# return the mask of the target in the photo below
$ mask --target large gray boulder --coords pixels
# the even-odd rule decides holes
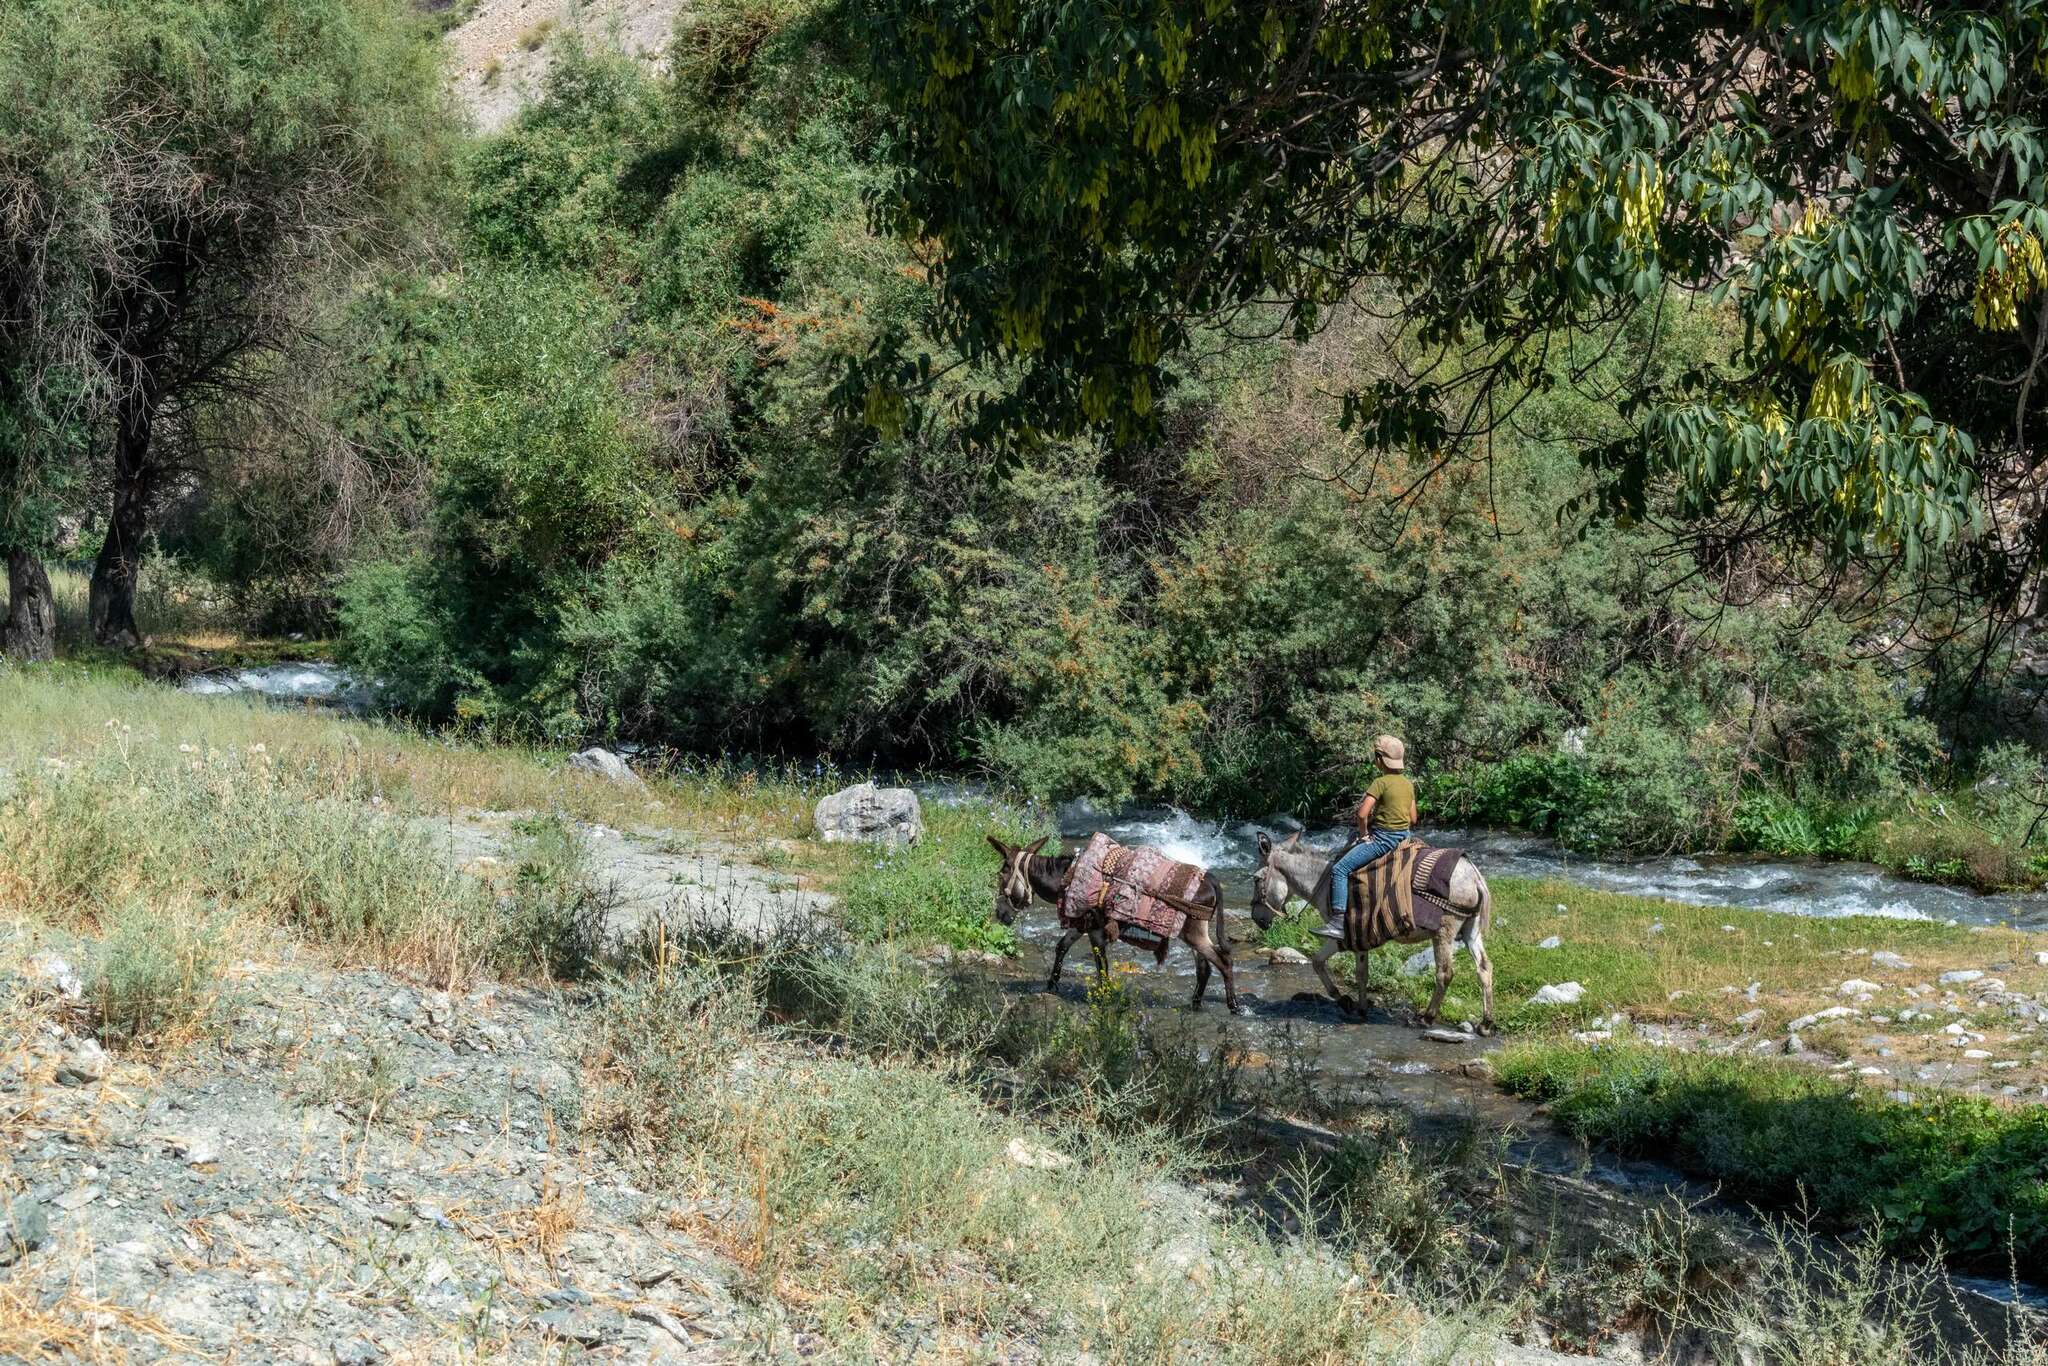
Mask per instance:
[[[571,768],[596,775],[612,782],[631,787],[644,786],[643,781],[619,755],[600,747],[593,747],[572,756],[569,762]]]
[[[918,796],[908,788],[879,789],[871,782],[865,782],[820,799],[815,809],[814,819],[817,836],[828,842],[873,842],[898,847],[914,844],[924,833]]]

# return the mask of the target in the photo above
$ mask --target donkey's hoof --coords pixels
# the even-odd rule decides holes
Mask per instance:
[[[1231,1002],[1228,1008],[1230,1013],[1234,1016],[1242,1018],[1251,1018],[1254,1013],[1250,1006],[1242,1002]]]
[[[1477,1031],[1480,1036],[1490,1036],[1494,1034],[1496,1029],[1495,1022],[1491,1018],[1483,1020],[1478,1026]]]

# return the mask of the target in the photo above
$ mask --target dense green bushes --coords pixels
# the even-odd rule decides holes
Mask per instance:
[[[1894,1248],[1924,1250],[1938,1245],[1956,1264],[1996,1275],[2040,1266],[2048,1256],[2048,1112],[1953,1095],[1919,1104],[1898,1103],[1790,1064],[1762,1064],[1647,1047],[1526,1044],[1499,1055],[1495,1062],[1504,1086],[1547,1105],[1558,1122],[1586,1138],[1721,1182],[1729,1193],[1781,1211],[1809,1210],[1830,1228],[1874,1225]]]
[[[413,502],[365,525],[335,589],[345,654],[416,715],[559,739],[611,734],[713,751],[817,752],[986,773],[1041,796],[1145,794],[1203,808],[1329,816],[1356,795],[1378,730],[1409,738],[1432,818],[1544,828],[1581,849],[1717,847],[1742,834],[1744,802],[1769,791],[1796,805],[1893,802],[1943,760],[1894,668],[1880,657],[1848,665],[1848,631],[1789,603],[1711,613],[1703,591],[1659,588],[1674,547],[1660,531],[1557,516],[1586,485],[1571,443],[1627,430],[1615,407],[1567,384],[1529,397],[1488,468],[1386,456],[1374,467],[1339,434],[1328,377],[1405,345],[1363,310],[1341,310],[1314,344],[1240,344],[1187,371],[1163,403],[1165,436],[1142,450],[1057,442],[996,462],[974,436],[1006,377],[962,367],[931,336],[925,255],[870,231],[867,200],[886,136],[836,7],[816,0],[730,0],[685,16],[668,78],[574,43],[559,52],[545,97],[468,159],[458,270],[422,270],[350,305],[356,379],[333,383],[333,420]],[[836,393],[848,360],[894,335],[924,339],[933,381],[923,424],[883,440]],[[1719,354],[1725,329],[1711,312],[1677,307],[1654,339],[1639,321],[1583,389],[1621,392],[1645,351],[1658,374]],[[245,577],[248,556],[215,559]]]

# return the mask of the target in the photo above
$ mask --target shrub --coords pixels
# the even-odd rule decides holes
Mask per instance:
[[[558,814],[528,822],[521,831],[521,848],[513,869],[513,885],[503,908],[490,955],[496,966],[506,972],[568,980],[584,979],[598,966],[607,930],[608,916],[618,900],[611,890],[591,880],[588,845],[580,833]]]
[[[892,940],[914,945],[936,942],[962,949],[1009,953],[1016,949],[1016,936],[993,918],[997,860],[983,838],[984,831],[1014,843],[1025,843],[1048,831],[1004,808],[977,807],[933,818],[922,841],[908,848],[873,851],[846,876],[839,889],[848,931],[870,941]]]
[[[183,911],[127,903],[107,919],[102,938],[94,950],[84,995],[100,1040],[115,1046],[133,1043],[156,1046],[208,1030],[218,1005],[220,971],[225,955],[223,922],[218,918],[204,919]]]

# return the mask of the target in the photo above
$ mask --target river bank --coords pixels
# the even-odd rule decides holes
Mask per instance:
[[[930,807],[927,841],[893,857],[805,838],[817,779],[732,772],[655,775],[643,786],[568,771],[559,756],[465,744],[332,715],[246,706],[62,669],[0,676],[0,703],[17,723],[1,741],[0,883],[28,957],[60,945],[90,975],[80,999],[162,1001],[171,1014],[104,1047],[121,1063],[170,1079],[170,1096],[213,1087],[223,1016],[191,1002],[224,1001],[230,1049],[244,980],[258,991],[284,952],[321,970],[384,974],[363,999],[533,985],[580,1012],[593,906],[674,944],[672,990],[681,990],[684,967],[725,961],[661,914],[665,898],[700,912],[747,904],[742,882],[793,908],[794,923],[851,935],[852,956],[765,958],[757,950],[716,975],[740,985],[767,1028],[759,1053],[832,1103],[902,1108],[909,1096],[941,1131],[965,1126],[1005,1152],[1013,1136],[1057,1153],[1139,1143],[1151,1176],[1185,1182],[1187,1173],[1230,1171],[1202,1237],[1279,1237],[1288,1257],[1334,1257],[1395,1310],[1405,1337],[1375,1313],[1344,1319],[1346,1351],[1395,1359],[1469,1359],[1520,1344],[1611,1343],[1624,1324],[1671,1308],[1644,1308],[1636,1271],[1610,1265],[1598,1273],[1545,1233],[1541,1258],[1468,1260],[1550,1201],[1520,1179],[1489,1175],[1471,1138],[1509,1125],[1543,1127],[1526,1105],[1501,1097],[1486,1075],[1477,1047],[1419,1039],[1398,989],[1367,1030],[1344,1030],[1322,1006],[1294,999],[1294,969],[1238,946],[1256,1014],[1249,1023],[1179,1009],[1185,998],[1176,958],[1163,971],[1119,971],[1105,990],[1077,971],[1059,1002],[1031,989],[1045,916],[1024,924],[1016,958],[987,926],[990,823],[1017,836],[1045,829],[1044,815],[975,805]],[[832,1203],[877,1180],[897,1180],[897,1169],[867,1158],[847,1167],[829,1147],[758,1149],[771,1133],[766,1112],[719,1110],[726,1118],[688,1120],[721,1147],[721,1168],[690,1178],[726,1214],[694,1217],[703,1243],[740,1270],[723,1282],[742,1300],[741,1320],[768,1311],[824,1341],[866,1343],[870,1351],[927,1320],[937,1302],[964,1309],[923,1272],[873,1279],[881,1262],[897,1265],[906,1236],[919,1266],[998,1267],[1012,1277],[1000,1240],[949,1243],[924,1224],[822,1259],[808,1239],[844,1234]],[[760,1230],[745,1175],[766,1159],[779,1191],[811,1191],[786,1209],[810,1230],[771,1261],[767,1286],[747,1265]],[[1304,1150],[1337,1186],[1317,1186],[1319,1212],[1305,1227],[1284,1194],[1296,1177],[1246,1103],[1274,1122],[1331,1134]],[[1231,1301],[1263,1327],[1224,1328],[1197,1313],[1224,1356],[1290,1354],[1274,1346],[1307,1305],[1258,1301]],[[660,1095],[675,1054],[625,1048],[634,1030],[576,1037],[608,1039],[602,1073]],[[1792,924],[1801,932],[1871,925],[1944,943],[1986,942],[1965,928],[1906,921],[1797,921],[1749,911],[1760,926]],[[701,1015],[726,994],[692,967],[683,997],[663,996],[659,1017],[711,1019],[711,1036],[736,1038],[734,1016]],[[1646,1186],[1604,1243],[1648,1236],[1677,1194]],[[12,1187],[53,1202],[94,1180],[79,1172],[23,1169]],[[1071,1297],[1075,1263],[1105,1255],[1091,1233],[1029,1283]],[[1488,1282],[1481,1322],[1435,1298],[1450,1272]],[[1017,1342],[1019,1332],[1048,1345],[1069,1332],[1012,1302],[994,1316]],[[167,943],[172,970],[133,973],[124,998],[102,985],[116,966]],[[1527,1037],[1564,1037],[1593,1023],[1573,1008],[1516,1020]],[[871,1049],[893,1069],[867,1086],[828,1059],[848,1047]],[[586,1134],[584,1153],[593,1164],[630,1156],[641,1131]],[[101,1038],[105,1007],[52,1017],[63,1038]],[[1345,1182],[1406,1191],[1408,1203],[1349,1205]],[[1557,951],[1505,944],[1500,954],[1541,976]],[[959,985],[904,961],[905,949],[947,961]],[[1519,891],[1515,919],[1534,921],[1546,886]],[[500,1322],[514,1343],[541,1332],[528,1318]],[[1021,1196],[1045,1200],[1069,1181],[1051,1174]],[[842,1336],[855,1323],[895,1324],[884,1338]],[[152,908],[147,934],[119,907],[137,900]],[[963,926],[987,937],[982,948],[954,950]],[[643,1188],[648,1177],[601,1174],[599,1183]],[[532,1320],[576,1304],[530,1300]],[[1658,904],[1612,898],[1631,913],[1657,913]],[[59,791],[87,798],[58,812],[49,804]],[[1603,933],[1604,921],[1580,920],[1573,932]],[[1540,1283],[1581,1287],[1562,1301]],[[978,1076],[968,1096],[942,1088]],[[184,990],[195,964],[207,990]]]

